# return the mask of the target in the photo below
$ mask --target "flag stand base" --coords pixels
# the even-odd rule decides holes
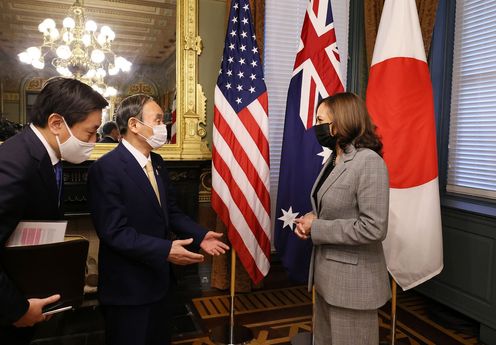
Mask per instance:
[[[290,343],[291,341],[291,345],[313,345],[313,333],[305,332],[301,332],[303,333],[298,333],[298,334],[291,338]]]
[[[217,345],[242,345],[249,344],[253,338],[253,334],[251,330],[243,326],[239,325],[232,325],[227,324],[215,328],[211,330],[211,334],[210,339]]]

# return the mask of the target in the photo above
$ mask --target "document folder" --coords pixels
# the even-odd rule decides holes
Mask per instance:
[[[64,306],[76,307],[82,304],[85,280],[85,267],[89,244],[88,240],[81,238],[55,243],[40,245],[9,247],[4,248],[0,260],[2,266],[7,275],[24,294],[28,298],[44,298],[54,294],[60,294],[61,298],[57,305]]]

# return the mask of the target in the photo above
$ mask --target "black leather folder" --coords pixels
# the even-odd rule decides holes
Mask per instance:
[[[69,306],[76,307],[82,304],[85,280],[85,267],[89,244],[88,240],[81,238],[57,243],[40,245],[9,247],[4,248],[0,260],[2,267],[9,277],[24,294],[28,298],[44,298],[54,294],[60,294],[61,298],[57,306]]]

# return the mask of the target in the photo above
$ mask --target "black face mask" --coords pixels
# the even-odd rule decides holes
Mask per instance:
[[[314,127],[315,133],[317,140],[321,146],[326,147],[334,151],[337,143],[337,138],[336,136],[332,136],[330,130],[330,124],[328,123],[323,123],[325,124],[315,125]]]

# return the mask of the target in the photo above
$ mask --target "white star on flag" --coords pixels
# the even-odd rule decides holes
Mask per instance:
[[[322,160],[322,165],[324,165],[330,157],[333,151],[326,147],[322,147],[323,149],[324,150],[316,155],[323,157]]]
[[[298,212],[294,213],[293,214],[292,207],[290,207],[288,211],[286,211],[283,209],[281,209],[283,216],[279,217],[278,219],[284,222],[282,229],[283,228],[287,227],[286,226],[290,227],[291,230],[294,231],[293,227],[294,223],[295,220],[299,213]]]

